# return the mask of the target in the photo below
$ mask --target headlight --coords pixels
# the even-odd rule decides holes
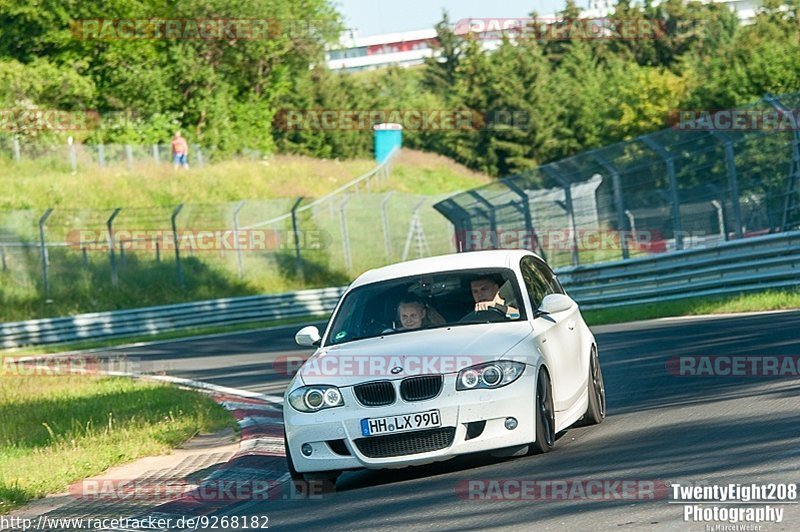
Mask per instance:
[[[291,392],[288,397],[290,405],[295,409],[301,412],[311,413],[319,411],[323,409],[344,406],[344,402],[341,394],[338,388],[334,386],[319,385],[315,386],[307,386],[301,387]]]
[[[474,389],[493,389],[505,386],[515,381],[523,374],[525,367],[524,363],[512,361],[498,361],[491,363],[478,365],[467,368],[459,372],[456,384],[456,389],[460,391]]]

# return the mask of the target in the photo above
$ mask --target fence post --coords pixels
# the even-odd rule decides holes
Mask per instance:
[[[792,146],[792,155],[787,182],[787,190],[784,203],[784,207],[780,229],[781,232],[786,231],[789,224],[789,214],[793,207],[793,202],[795,194],[795,184],[800,177],[800,129],[794,128],[792,132],[793,139]],[[765,95],[764,100],[783,115],[792,115],[792,111],[787,108],[779,99],[771,95]]]
[[[743,238],[741,211],[740,208],[738,184],[738,177],[735,162],[735,155],[731,138],[726,134],[720,131],[712,131],[709,133],[722,142],[725,152],[725,162],[728,175],[730,191],[732,211],[735,225],[734,229],[737,240]]]
[[[606,171],[610,173],[612,177],[612,182],[613,194],[617,218],[618,229],[620,232],[620,241],[623,260],[629,258],[629,253],[627,239],[625,232],[626,227],[625,220],[625,210],[624,200],[621,188],[621,178],[616,168],[601,156],[595,152],[594,157]]]
[[[98,155],[98,163],[100,167],[105,167],[106,165],[105,159],[104,146],[103,144],[99,144],[97,147]]]
[[[67,140],[68,148],[68,155],[71,168],[73,174],[77,172],[77,157],[75,149],[73,137],[69,136]]]
[[[82,259],[84,267],[84,268],[88,269],[89,266],[88,257],[87,251],[85,246],[81,247],[82,253]]]
[[[304,198],[303,196],[297,198],[291,209],[291,215],[293,232],[295,251],[296,271],[301,282],[304,282],[304,271],[301,254],[296,211]]]
[[[239,223],[238,219],[239,213],[245,204],[245,201],[240,201],[234,210],[233,214],[234,236],[234,242],[236,242],[236,250],[239,275],[240,279],[243,278],[244,274],[242,250],[239,241]]]
[[[155,246],[156,262],[159,263],[160,263],[160,248],[158,239],[155,239]]]
[[[196,146],[197,157],[196,158],[198,167],[203,167],[204,165],[204,161],[202,151],[200,147],[201,146]]]
[[[2,260],[2,271],[7,271],[7,264],[6,259],[5,248],[4,246],[0,246],[0,257]]]
[[[14,137],[12,141],[12,148],[14,161],[18,163],[20,162],[20,145],[18,137]]]
[[[132,170],[133,160],[132,148],[131,145],[127,144],[125,146],[125,150],[127,163],[127,167],[129,171]]]
[[[159,145],[155,144],[152,147],[152,153],[154,161],[156,164],[160,163]]]
[[[48,208],[39,220],[39,230],[41,254],[42,270],[45,296],[45,300],[49,302],[50,296],[50,292],[48,270],[48,258],[47,249],[45,243],[45,230],[44,225],[51,214],[54,208]]]
[[[177,231],[176,218],[183,208],[183,204],[179,204],[173,211],[171,217],[171,224],[173,235],[173,239],[175,251],[177,273],[177,277],[179,286],[182,290],[185,290],[185,285],[184,274],[181,261],[179,247],[179,241]]]
[[[340,217],[340,223],[342,236],[344,257],[346,269],[348,273],[351,273],[352,266],[346,220],[345,213],[345,208],[350,199],[350,195],[346,195],[344,200],[341,204],[339,209]]]
[[[121,208],[116,208],[106,223],[108,231],[108,239],[109,255],[111,274],[111,282],[114,287],[118,286],[118,275],[116,266],[115,247],[115,243],[113,231],[113,222],[121,210]]]
[[[387,205],[393,193],[391,190],[385,197],[381,204],[381,214],[383,231],[385,243],[385,250],[387,261],[391,261],[392,250],[391,245],[391,241],[390,228],[388,220]]]
[[[669,180],[671,203],[671,209],[673,221],[673,229],[676,250],[682,250],[684,246],[683,243],[683,235],[680,208],[680,200],[677,183],[674,164],[674,159],[672,154],[650,137],[646,136],[641,138],[648,146],[661,155],[665,162]]]

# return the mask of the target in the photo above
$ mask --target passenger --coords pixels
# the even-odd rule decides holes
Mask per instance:
[[[401,325],[401,330],[412,330],[427,327],[444,325],[446,321],[439,312],[417,299],[404,299],[398,305],[397,313],[399,321]]]

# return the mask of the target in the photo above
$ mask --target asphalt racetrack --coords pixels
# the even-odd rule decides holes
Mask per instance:
[[[684,520],[684,502],[674,500],[672,486],[797,483],[800,476],[800,380],[795,376],[680,376],[675,357],[751,355],[755,356],[800,356],[800,311],[732,316],[659,320],[592,328],[597,338],[607,391],[608,417],[600,426],[570,429],[561,435],[552,454],[506,459],[474,454],[434,465],[396,470],[347,472],[339,479],[336,492],[309,499],[291,497],[242,503],[227,515],[269,515],[269,529],[288,530],[395,529],[400,530],[456,530],[482,528],[554,530],[707,530],[705,521]],[[300,326],[164,343],[117,350],[173,375],[280,396],[289,380],[283,359],[310,352],[296,349],[292,336]],[[800,504],[772,504],[783,511],[782,523],[762,523],[761,531],[800,530]],[[523,495],[520,488],[538,483],[543,487]],[[566,492],[553,491],[554,486],[566,487]]]

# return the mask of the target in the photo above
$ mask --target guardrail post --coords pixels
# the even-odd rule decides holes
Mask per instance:
[[[392,250],[391,243],[390,227],[388,221],[387,205],[394,191],[390,191],[383,200],[381,204],[381,212],[382,226],[385,244],[385,252],[387,261],[391,261]]]
[[[48,208],[38,222],[39,230],[42,270],[45,298],[48,302],[50,298],[50,293],[48,269],[48,255],[45,240],[45,223],[53,211],[53,208]]]
[[[18,137],[14,137],[12,141],[12,147],[13,157],[15,162],[18,163],[20,162],[20,145]]]
[[[350,273],[352,269],[350,250],[345,212],[345,208],[350,199],[350,195],[346,195],[345,199],[341,204],[339,209],[341,233],[342,233],[343,249],[345,264],[347,272]]]
[[[601,166],[611,174],[614,200],[617,217],[618,230],[620,231],[620,239],[622,255],[623,259],[629,259],[629,252],[627,238],[625,234],[626,227],[625,220],[625,210],[624,200],[621,188],[621,178],[619,173],[615,167],[596,152],[593,156],[599,162]]]
[[[113,222],[121,210],[121,208],[116,208],[106,222],[108,233],[108,241],[109,255],[111,274],[111,282],[114,287],[118,286],[118,274],[116,266],[115,247],[115,242],[113,230]]]
[[[302,196],[297,198],[291,209],[291,215],[295,252],[296,272],[301,282],[304,282],[304,272],[301,254],[297,216],[296,212],[304,198]]]
[[[98,146],[97,144],[98,159],[98,163],[100,167],[105,167],[106,165],[104,149],[104,145],[103,144],[99,144]]]
[[[179,204],[173,211],[171,217],[171,226],[173,235],[173,239],[175,251],[176,265],[177,278],[179,286],[182,290],[185,290],[185,285],[184,274],[180,257],[179,242],[176,219],[183,207],[183,204]]]
[[[243,259],[241,246],[239,243],[239,223],[238,219],[239,213],[245,204],[245,201],[240,201],[234,210],[233,214],[234,236],[234,240],[236,248],[238,269],[240,279],[244,277]]]

